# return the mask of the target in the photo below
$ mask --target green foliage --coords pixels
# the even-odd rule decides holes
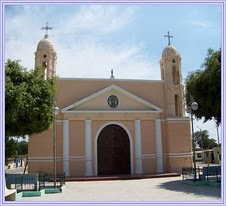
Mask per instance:
[[[26,141],[21,141],[19,142],[18,143],[18,155],[24,155],[28,154],[28,142]]]
[[[26,141],[19,141],[19,142],[14,138],[10,137],[6,137],[8,138],[5,138],[5,153],[6,159],[15,157],[19,155],[24,155],[28,154],[28,142]]]
[[[49,79],[45,80],[44,75],[41,68],[35,68],[34,70],[28,71],[21,66],[19,61],[13,61],[9,59],[6,63],[5,68],[5,119],[6,137],[21,136],[30,135],[40,133],[48,129],[51,125],[53,123],[54,117],[52,110],[53,107],[52,102],[52,97],[55,96],[56,90],[56,78]]]
[[[205,149],[213,149],[211,148],[216,147],[219,145],[216,142],[216,140],[212,138],[210,139],[209,140],[209,135],[207,130],[200,130],[202,131],[198,131],[194,133],[194,139],[196,144],[199,145],[200,148]]]
[[[204,148],[209,149],[211,149],[218,146],[218,144],[217,144],[215,139],[211,138],[212,139],[207,139],[204,143]]]
[[[190,96],[191,94],[199,106],[198,110],[194,111],[193,112],[196,118],[200,119],[204,116],[204,122],[205,122],[214,118],[218,126],[221,122],[221,50],[214,51],[213,49],[208,49],[207,57],[205,58],[204,62],[201,67],[204,68],[198,70],[194,72],[189,73],[185,81],[186,87],[186,100],[187,106],[191,101]]]
[[[16,142],[13,138],[7,137],[5,139],[5,159],[7,159],[11,157],[14,157],[16,155],[17,147]]]

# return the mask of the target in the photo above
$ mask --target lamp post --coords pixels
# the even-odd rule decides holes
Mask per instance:
[[[195,148],[194,133],[193,118],[193,109],[194,111],[198,109],[198,103],[194,101],[192,101],[187,108],[187,112],[191,114],[192,131],[192,140],[193,156],[194,172],[194,180],[195,182],[197,178],[196,177],[196,167],[195,152]]]
[[[201,129],[199,126],[195,126],[200,130],[201,140],[201,151],[202,163],[203,161],[203,137],[201,133],[202,130]]]
[[[217,142],[219,148],[219,125],[215,119],[214,121],[216,126],[217,132]]]
[[[59,108],[57,107],[55,103],[54,98],[52,99],[53,105],[53,111],[54,117],[53,132],[53,158],[54,162],[53,166],[54,176],[54,188],[56,188],[56,116],[59,112]]]
[[[217,133],[218,149],[218,156],[220,166],[221,164],[221,159],[220,155],[221,155],[219,151],[220,147],[219,138],[219,123],[218,125],[217,121],[214,120],[216,125]]]
[[[17,137],[16,146],[16,169],[18,166],[18,160],[19,156],[18,147],[18,141],[19,137]]]

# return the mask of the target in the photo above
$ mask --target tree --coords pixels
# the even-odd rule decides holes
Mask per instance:
[[[203,146],[203,141],[204,141],[209,138],[209,135],[207,130],[201,130],[194,133],[194,138],[195,144],[199,146],[201,148],[205,149]]]
[[[7,137],[5,139],[5,157],[6,161],[7,159],[15,156],[16,154],[17,147],[16,142],[13,138]],[[5,163],[7,166],[7,161]]]
[[[20,141],[18,144],[18,154],[20,155],[24,155],[28,154],[28,142],[24,141]]]
[[[23,140],[18,142],[18,138],[10,137],[6,137],[5,140],[5,157],[6,159],[16,157],[19,155],[26,155],[28,152],[28,142]]]
[[[207,139],[204,143],[204,148],[207,149],[211,149],[218,146],[218,144],[217,144],[215,139],[211,138],[212,139]]]
[[[214,118],[214,119],[218,126],[221,122],[221,50],[214,51],[213,49],[208,49],[207,57],[205,58],[204,62],[201,66],[202,69],[189,73],[185,81],[186,89],[186,101],[187,105],[191,101],[190,96],[192,96],[198,104],[199,106],[198,110],[194,111],[193,112],[196,118],[200,119],[204,116],[204,122],[205,122]]]
[[[38,67],[33,70],[28,71],[20,65],[20,60],[14,61],[8,59],[5,65],[5,114],[6,142],[9,137],[13,137],[29,135],[40,133],[46,130],[53,124],[54,116],[52,110],[53,108],[52,97],[55,96],[56,90],[56,78],[53,78],[45,80],[44,78],[44,74],[41,68]]]
[[[209,135],[207,130],[201,130],[194,133],[194,138],[195,142],[200,148],[205,149],[213,149],[211,148],[216,147],[219,145],[216,142],[216,140],[212,138],[210,139],[209,140]]]

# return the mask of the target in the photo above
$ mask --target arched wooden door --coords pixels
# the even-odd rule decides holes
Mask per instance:
[[[97,151],[98,167],[98,175],[107,175],[126,174],[130,174],[130,141],[128,135],[124,129],[120,126],[113,124],[114,125],[109,125],[104,128],[100,133],[98,138],[97,145],[98,153]]]

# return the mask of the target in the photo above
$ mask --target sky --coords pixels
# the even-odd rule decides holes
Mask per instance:
[[[46,31],[40,29],[48,23],[53,29],[48,31],[49,37],[55,46],[57,54],[57,74],[59,77],[80,78],[110,78],[112,68],[114,72],[115,79],[133,79],[160,80],[160,67],[159,62],[161,58],[162,52],[168,43],[168,39],[163,36],[169,31],[172,36],[171,43],[178,51],[182,58],[182,75],[184,80],[189,73],[201,68],[207,53],[208,47],[217,50],[222,46],[222,5],[217,3],[212,4],[202,3],[190,3],[180,2],[176,4],[170,3],[158,4],[151,2],[144,4],[129,2],[125,4],[102,3],[94,4],[80,4],[75,2],[70,4],[63,2],[43,4],[38,4],[35,0],[31,4],[10,4],[5,7],[4,20],[3,28],[5,37],[4,41],[5,45],[4,55],[5,61],[9,58],[14,60],[19,59],[24,67],[28,69],[33,69],[34,65],[34,53],[36,50],[38,42],[43,38]],[[217,130],[214,122],[208,122],[204,124],[200,121],[194,120],[194,130],[197,131],[207,129],[211,138],[217,139]]]

